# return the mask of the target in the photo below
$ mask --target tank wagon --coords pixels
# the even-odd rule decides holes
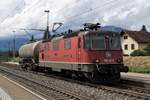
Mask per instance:
[[[40,41],[36,41],[38,42],[29,43],[24,45],[20,47],[19,52],[20,61],[19,62],[22,68],[28,69],[26,68],[32,68],[39,63],[39,53]]]
[[[90,80],[90,81],[115,82],[120,80],[120,72],[128,72],[128,67],[123,65],[123,53],[121,47],[121,37],[122,33],[109,31],[98,30],[96,25],[95,25],[91,27],[90,28],[78,31],[74,32],[70,31],[68,32],[70,33],[59,36],[56,36],[51,39],[47,41],[43,40],[43,41],[27,44],[23,46],[19,49],[19,55],[21,58],[21,65],[25,67],[29,65],[32,69],[36,64],[36,67],[42,67],[51,71],[55,71],[70,76],[78,76],[86,78]]]

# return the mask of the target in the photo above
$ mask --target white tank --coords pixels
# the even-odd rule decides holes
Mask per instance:
[[[20,47],[19,52],[19,57],[22,58],[34,58],[32,59],[37,60],[39,57],[39,49],[40,41],[36,41],[38,42],[34,42],[32,43],[26,44]]]

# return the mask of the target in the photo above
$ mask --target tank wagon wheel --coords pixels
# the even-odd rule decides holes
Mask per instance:
[[[36,65],[33,64],[31,68],[32,71],[37,71],[37,69],[38,69]]]
[[[29,65],[25,64],[26,65],[22,65],[21,68],[25,71],[29,71],[34,70],[34,69],[33,65]]]
[[[26,65],[23,65],[20,67],[24,70],[22,71],[27,71],[28,69],[28,65],[24,64]]]

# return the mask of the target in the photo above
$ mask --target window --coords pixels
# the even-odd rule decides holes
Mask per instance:
[[[128,36],[124,36],[124,39],[128,39]]]
[[[78,48],[81,48],[81,38],[79,36],[78,41]]]
[[[71,49],[71,39],[65,39],[64,42],[64,48],[67,49]]]
[[[124,45],[124,49],[127,50],[128,50],[128,45]]]
[[[135,49],[135,45],[133,44],[131,44],[131,50],[134,50]]]
[[[97,35],[91,37],[91,45],[92,43],[91,48],[97,50],[106,48],[105,47],[104,40],[104,36],[95,36]]]
[[[59,50],[59,40],[54,40],[53,43],[53,50]]]
[[[89,35],[85,35],[84,38],[84,48],[89,49],[90,49],[90,39]]]
[[[85,35],[84,38],[84,48],[94,50],[101,50],[105,49],[105,42],[104,44],[105,40],[103,39],[105,39],[103,34],[100,34],[96,33],[98,34],[94,33],[92,35],[91,33],[89,37],[89,34]]]
[[[45,50],[48,51],[49,49],[49,42],[45,42]]]
[[[110,50],[111,49],[112,50],[116,50],[121,48],[121,45],[120,36],[115,34],[109,37]]]

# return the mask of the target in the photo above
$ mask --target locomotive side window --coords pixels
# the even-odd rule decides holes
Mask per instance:
[[[48,51],[49,49],[49,42],[45,42],[45,50]]]
[[[78,48],[81,48],[81,38],[79,36],[78,41]]]
[[[53,43],[53,50],[56,50],[54,51],[59,50],[59,40],[54,40]]]
[[[67,49],[71,49],[71,39],[65,39],[64,42],[64,48]]]

